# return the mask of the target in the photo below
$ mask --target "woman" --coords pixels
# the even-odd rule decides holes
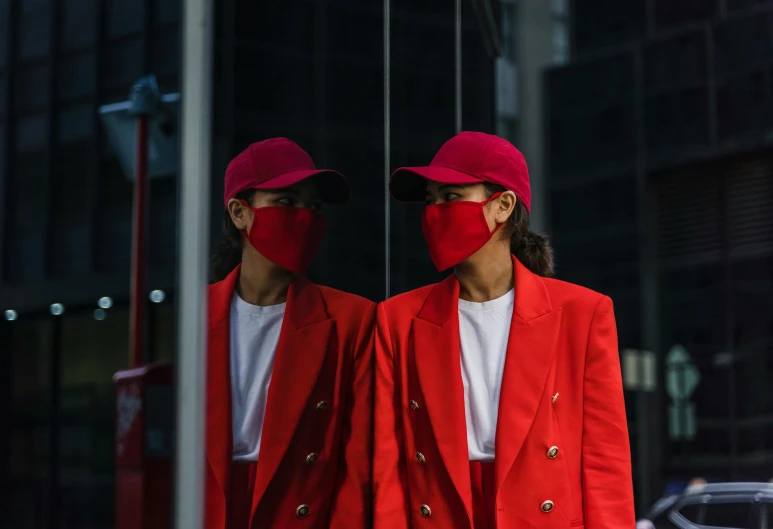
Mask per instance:
[[[548,278],[554,269],[547,239],[528,230],[530,187],[526,163],[520,152],[504,139],[482,133],[463,132],[444,144],[429,166],[396,170],[389,185],[394,199],[406,202],[428,200],[421,222],[432,260],[439,271],[454,267],[447,280],[391,298],[377,308],[374,463],[374,518],[376,529],[419,527],[492,529],[555,528],[618,529],[634,527],[630,458],[613,308],[609,298],[580,287]]]
[[[207,529],[281,528],[298,526],[322,529],[366,527],[371,519],[370,455],[372,438],[372,329],[376,305],[360,297],[311,283],[303,275],[321,244],[325,223],[319,211],[321,204],[345,202],[349,196],[348,184],[338,172],[316,169],[309,155],[288,139],[276,138],[253,144],[230,163],[225,174],[225,239],[213,260],[213,273],[218,281],[209,287],[206,501],[204,522]]]

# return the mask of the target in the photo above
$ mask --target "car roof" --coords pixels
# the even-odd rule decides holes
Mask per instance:
[[[677,506],[702,502],[704,496],[708,495],[718,497],[725,495],[741,495],[756,496],[760,494],[768,498],[773,498],[773,483],[757,482],[742,482],[738,483],[717,483],[688,486],[682,494],[677,494],[662,498],[651,507],[646,519],[652,519],[659,516]]]
[[[773,483],[755,482],[743,482],[739,483],[715,483],[690,486],[682,493],[682,498],[688,498],[693,496],[729,494],[760,494],[773,496]]]

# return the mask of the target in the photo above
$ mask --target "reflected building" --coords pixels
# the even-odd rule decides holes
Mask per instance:
[[[5,507],[0,525],[27,528],[112,527],[114,490],[114,392],[111,375],[128,364],[128,303],[132,189],[108,143],[97,114],[99,105],[127,99],[129,85],[145,73],[154,72],[165,92],[179,91],[180,9],[177,1],[71,0],[1,0],[0,5],[0,306],[18,312],[15,321],[0,321],[0,418],[5,426],[0,436],[0,503]],[[171,178],[152,182],[151,219],[153,226],[150,243],[150,286],[172,292],[175,262],[176,182]],[[174,342],[173,303],[149,304],[152,358],[170,359]],[[99,308],[98,299],[108,296],[115,302],[109,308]]]
[[[572,3],[572,63],[547,72],[545,85],[550,218],[561,277],[608,293],[615,300],[621,347],[657,352],[657,391],[626,393],[634,454],[634,472],[640,509],[659,497],[668,481],[681,482],[699,474],[712,480],[768,481],[773,473],[773,395],[767,383],[773,373],[773,156],[773,76],[773,2],[737,0],[691,2],[590,0]],[[676,344],[684,346],[701,378],[687,398],[694,408],[694,429],[682,418],[669,419],[676,384],[691,384],[680,379],[679,366],[669,365],[669,353]]]
[[[163,93],[180,92],[180,2],[176,0],[0,0],[0,307],[15,311],[16,318],[0,320],[0,419],[6,427],[0,435],[0,495],[4,522],[18,528],[104,528],[114,524],[114,392],[111,375],[128,365],[128,315],[132,182],[124,175],[97,114],[98,106],[127,99],[129,87],[141,76],[155,73]],[[318,165],[340,169],[352,182],[354,201],[344,208],[330,208],[328,238],[310,274],[315,281],[379,300],[385,297],[383,7],[380,1],[320,0],[267,1],[228,0],[216,2],[215,96],[212,178],[212,240],[219,238],[222,221],[222,176],[229,159],[255,140],[287,135],[308,150]],[[424,164],[455,131],[455,22],[453,2],[393,0],[391,24],[391,165]],[[148,303],[148,361],[171,360],[174,355],[178,180],[174,177],[151,179],[148,290],[163,290],[166,299]],[[466,4],[462,17],[463,117],[465,128],[494,131],[496,122],[495,57],[486,46],[477,14]],[[392,294],[436,280],[421,234],[418,208],[394,205],[391,212]],[[492,2],[492,20],[499,20],[499,2]],[[97,305],[105,295],[113,300],[109,309]],[[49,307],[57,302],[64,308],[55,316]]]

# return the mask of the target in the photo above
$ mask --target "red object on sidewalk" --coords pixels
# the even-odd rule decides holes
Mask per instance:
[[[158,363],[116,373],[113,379],[116,385],[116,481],[115,529],[168,529],[172,527],[173,488],[172,483],[173,417],[173,369],[170,363]]]

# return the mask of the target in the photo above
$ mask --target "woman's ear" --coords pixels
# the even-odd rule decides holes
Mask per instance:
[[[237,229],[241,231],[243,230],[247,230],[251,223],[252,213],[240,200],[233,198],[228,201],[227,208],[232,221]]]
[[[516,195],[511,191],[504,191],[496,203],[496,211],[495,218],[497,223],[500,224],[504,223],[513,213],[517,200]]]

